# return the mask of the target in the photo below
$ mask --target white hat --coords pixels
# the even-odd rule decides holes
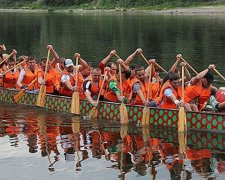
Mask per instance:
[[[65,61],[65,65],[67,68],[71,66],[74,66],[73,61],[70,59],[66,59]]]
[[[218,89],[225,91],[225,87],[221,87]]]

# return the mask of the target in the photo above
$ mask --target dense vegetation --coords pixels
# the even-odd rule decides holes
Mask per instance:
[[[214,5],[225,4],[225,0],[0,0],[0,7],[5,8],[24,8],[39,9],[39,8],[43,9],[51,7],[54,8],[73,8],[94,9],[104,9],[125,8],[132,8],[149,9],[158,8],[158,9],[162,8],[183,7],[202,5]]]

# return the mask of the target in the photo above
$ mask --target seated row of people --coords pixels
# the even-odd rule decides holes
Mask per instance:
[[[144,105],[146,106],[173,109],[183,106],[186,110],[193,111],[202,111],[211,95],[215,95],[218,90],[212,86],[213,76],[211,72],[215,67],[213,64],[192,78],[186,67],[185,63],[183,63],[185,71],[185,80],[186,84],[184,101],[181,100],[181,83],[180,72],[177,67],[180,62],[182,62],[182,55],[180,54],[176,56],[176,61],[163,80],[160,78],[157,65],[153,59],[148,62],[153,65],[146,68],[143,67],[130,65],[135,56],[142,53],[142,49],[140,47],[124,61],[121,59],[117,58],[117,63],[107,62],[116,55],[116,51],[112,50],[99,64],[99,67],[93,68],[83,59],[81,57],[79,53],[75,53],[74,58],[79,60],[79,65],[76,67],[71,59],[60,58],[51,45],[47,45],[47,49],[50,51],[54,58],[46,65],[47,58],[42,58],[38,65],[35,57],[29,56],[21,56],[18,61],[23,63],[24,59],[26,62],[17,67],[15,58],[8,57],[7,63],[3,57],[0,62],[1,84],[6,88],[26,89],[32,91],[37,91],[40,85],[45,84],[46,86],[46,92],[50,94],[58,94],[68,96],[72,96],[74,91],[80,91],[80,98],[86,98],[94,107],[98,104],[96,100],[102,85],[103,87],[101,93],[100,100],[104,100],[114,102],[124,102],[133,105]],[[216,105],[216,110],[224,110],[224,106],[218,103]],[[121,77],[117,65],[118,63],[122,68]],[[12,54],[15,56],[17,52],[14,50]],[[106,80],[103,85],[103,79],[104,75]],[[122,81],[122,90],[120,86],[120,81]],[[148,77],[152,77],[149,82]],[[48,72],[45,73],[46,67]]]

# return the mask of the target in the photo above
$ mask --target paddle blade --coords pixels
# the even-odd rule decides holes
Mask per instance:
[[[45,102],[46,92],[46,86],[45,85],[41,85],[39,91],[37,100],[36,105],[36,106],[43,107],[45,106]]]
[[[90,112],[89,115],[90,118],[97,118],[98,111],[97,107],[93,107]]]
[[[71,113],[73,114],[80,115],[80,105],[79,92],[74,92],[72,96],[71,109]]]
[[[180,107],[178,117],[178,132],[182,132],[187,131],[186,120],[186,112],[184,108],[185,107]]]
[[[18,103],[18,102],[23,96],[25,94],[25,90],[20,90],[16,95],[15,94],[13,98],[16,103]]]
[[[129,120],[128,122],[128,114],[127,109],[124,103],[123,102],[120,106],[120,120],[121,124],[128,124]]]
[[[150,109],[148,107],[144,107],[143,110],[142,116],[142,120],[141,123],[142,121],[142,126],[147,125],[149,125],[150,117]]]

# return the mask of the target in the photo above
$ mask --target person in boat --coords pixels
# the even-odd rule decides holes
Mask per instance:
[[[78,73],[77,81],[78,79],[77,86],[75,86],[76,84],[76,68],[74,65],[72,60],[70,59],[66,59],[64,63],[65,63],[65,69],[62,76],[61,77],[61,83],[60,81],[61,86],[59,92],[59,94],[67,96],[72,96],[72,95],[74,91],[78,91],[81,92],[81,88],[84,81],[84,78],[80,72],[81,71],[87,67],[88,65],[84,60],[80,58],[80,54],[79,53],[75,53],[74,57],[79,59],[79,61],[81,64],[82,65],[78,65],[77,69],[78,71],[77,75]]]
[[[214,79],[213,75],[211,72],[211,70],[215,68],[215,66],[214,64],[210,64],[207,69],[204,70],[197,75],[191,79],[190,84],[186,89],[185,87],[185,96],[184,100],[185,102],[190,104],[192,110],[195,111],[202,111],[205,106],[210,98],[212,88],[212,84]]]
[[[157,98],[157,104],[159,108],[174,109],[178,108],[179,107],[185,107],[185,109],[190,111],[191,109],[189,104],[187,103],[183,103],[185,102],[181,100],[182,93],[182,89],[180,76],[176,73],[172,72],[170,72],[168,76],[169,78],[169,80],[168,80],[163,84],[158,97]]]
[[[19,55],[18,62],[19,63],[20,63],[24,61],[24,64],[23,62],[19,68],[19,71],[23,70],[21,69],[26,69],[28,61],[28,56],[22,55],[20,57]]]
[[[11,69],[15,66],[16,62],[13,58],[9,58],[9,60],[7,62],[7,70],[12,69],[12,70],[6,73],[3,77],[3,87],[7,88],[16,89],[17,87],[17,82],[19,75],[20,72],[19,71],[17,68]]]
[[[39,72],[38,65],[36,63],[36,58],[33,56],[29,56],[28,59],[28,64],[26,68],[21,70],[19,76],[18,80],[17,81],[17,85],[18,85],[20,89],[27,89],[34,92],[38,90],[38,82],[36,81],[31,85],[28,87],[29,84],[37,78],[38,78],[38,70]]]
[[[130,75],[130,69],[125,65],[123,60],[122,59],[118,59],[117,62],[118,63],[121,65],[122,72],[121,73],[122,83],[123,93],[124,93],[122,97],[121,93],[119,71],[117,70],[115,75],[112,75],[111,77],[111,73],[108,73],[109,79],[108,84],[106,89],[106,93],[104,95],[105,100],[113,102],[123,102],[127,103],[128,101],[128,95],[127,97],[125,92],[129,89],[129,86],[127,81],[127,77],[131,76]]]
[[[214,111],[219,112],[220,112],[224,113],[225,111],[225,88],[223,87],[218,90],[216,87],[213,87],[212,90],[212,95],[210,97],[210,103],[212,106],[214,110]]]
[[[46,85],[46,93],[51,94],[52,94],[59,91],[59,86],[60,88],[59,82],[57,78],[57,73],[55,69],[50,65],[52,64],[48,64],[46,68],[46,64],[47,58],[45,57],[41,59],[40,66],[41,68],[38,73],[38,82],[39,86],[42,85]],[[45,69],[47,68],[46,75],[45,73]],[[44,79],[44,75],[45,77],[47,79]]]
[[[131,84],[131,94],[129,98],[131,104],[135,105],[139,105],[152,106],[150,107],[155,106],[155,102],[151,102],[147,100],[148,83],[148,79],[146,77],[144,66],[143,68],[142,66],[136,69],[136,77],[132,79]],[[149,99],[151,99],[150,97]]]
[[[107,63],[114,55],[115,57],[116,52],[117,51],[113,50],[109,53],[109,55],[104,58],[99,64],[98,66],[101,70],[101,73],[104,74],[104,70],[105,66],[110,68],[110,74],[113,75],[116,73],[117,69],[117,65],[114,63],[113,62]]]
[[[100,68],[94,68],[91,73],[91,75],[86,78],[83,83],[82,87],[82,91],[85,95],[86,99],[94,106],[97,106],[98,102],[96,102],[96,101],[98,97],[99,92],[103,82],[102,83],[101,70]],[[104,92],[102,91],[101,95],[104,95]]]

